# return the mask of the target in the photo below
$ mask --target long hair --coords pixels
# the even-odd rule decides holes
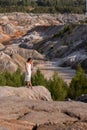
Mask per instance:
[[[27,63],[28,62],[33,59],[30,57],[27,59]]]

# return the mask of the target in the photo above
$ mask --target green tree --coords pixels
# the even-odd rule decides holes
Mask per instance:
[[[49,13],[53,13],[58,12],[63,13],[67,12],[65,13],[84,13],[85,11],[85,0],[65,0],[67,1],[63,0],[34,0],[36,1],[32,0],[0,0],[0,12],[9,12],[20,11],[18,12],[23,11],[23,12],[28,11],[26,12],[30,11],[25,9],[27,8],[24,7],[29,6],[34,7],[34,10],[32,10],[33,12],[38,13],[45,13],[45,12]],[[21,6],[23,7],[22,11],[20,7]],[[42,10],[41,8],[42,6]],[[14,7],[14,11],[13,9]],[[9,8],[11,9],[8,9]]]
[[[25,86],[25,73],[22,73],[21,75],[21,71],[19,67],[16,71],[17,72],[15,72],[12,74],[11,74],[7,71],[6,70],[0,74],[0,86],[11,86],[16,87]]]
[[[0,77],[0,86],[5,86],[6,84],[6,80],[3,72],[3,74],[2,74],[1,72]]]
[[[49,80],[48,83],[47,87],[51,93],[53,99],[56,100],[64,100],[67,96],[68,88],[67,84],[63,81],[64,80],[59,77],[57,72],[54,72],[54,74],[52,78],[52,79]]]
[[[16,71],[17,72],[14,72],[12,76],[12,80],[14,83],[14,85],[12,86],[16,87],[20,87],[22,85],[21,80],[21,71],[19,67]]]
[[[25,86],[25,73],[21,74],[21,78],[20,76],[21,80],[20,78],[21,82],[21,86]]]
[[[4,71],[3,74],[6,82],[6,86],[13,86],[14,84],[12,79],[12,75],[7,71]]]
[[[0,74],[0,85],[3,86],[13,86],[14,84],[12,80],[12,78],[11,74],[7,71],[5,70],[4,72]]]
[[[36,72],[32,77],[32,84],[35,85],[41,85],[46,86],[47,81],[44,77],[44,76],[40,71],[38,68]]]
[[[69,97],[73,99],[77,98],[77,97],[82,95],[83,94],[87,94],[87,79],[86,75],[84,71],[80,65],[78,65],[77,70],[76,76],[72,79],[69,90]]]

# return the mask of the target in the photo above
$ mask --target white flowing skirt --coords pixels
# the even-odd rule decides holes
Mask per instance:
[[[31,73],[27,74],[26,72],[25,74],[25,81],[26,81],[30,82],[31,80]]]

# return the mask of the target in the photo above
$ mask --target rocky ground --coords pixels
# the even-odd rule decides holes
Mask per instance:
[[[33,87],[33,89],[26,88],[22,87],[20,88],[0,87],[0,130],[86,130],[87,128],[87,105],[86,103],[71,101],[59,102],[55,101],[57,102],[52,101],[50,94],[44,87],[38,86],[40,87]],[[37,93],[37,98],[36,96]]]

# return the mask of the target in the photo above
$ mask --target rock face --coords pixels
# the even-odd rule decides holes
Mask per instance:
[[[0,42],[3,42],[4,44],[8,41],[14,38],[17,38],[23,35],[29,30],[37,26],[48,26],[52,24],[54,25],[59,24],[60,24],[60,22],[57,18],[56,16],[48,15],[38,15],[23,13],[12,13],[14,14],[10,14],[4,15],[5,14],[0,15]],[[40,39],[42,37],[36,32],[35,32],[31,35],[30,36],[30,37],[36,40],[36,39]]]
[[[15,37],[17,37],[17,38],[21,36],[27,32],[29,30],[38,26],[43,26],[41,27],[48,26],[59,25],[69,22],[69,23],[78,22],[80,20],[84,19],[84,15],[72,14],[66,15],[68,14],[53,14],[55,15],[51,14],[35,14],[19,13],[13,13],[9,14],[1,14],[0,17],[0,40],[1,42],[5,42],[10,40]],[[39,36],[37,32],[37,31],[35,32],[29,37],[35,38],[36,41],[37,38],[34,37],[37,37],[40,39],[41,37]],[[4,36],[4,40],[3,38]],[[37,34],[36,34],[35,33],[37,33]],[[34,33],[35,35],[35,36],[34,35]]]
[[[47,90],[39,87],[33,88],[33,90],[26,88],[16,88],[2,87],[4,88],[0,88],[0,128],[4,130],[4,129],[9,130],[32,130],[71,130],[86,130],[87,128],[87,105],[86,103],[71,101],[59,102],[55,102],[50,99],[50,101],[41,101],[45,99],[46,98],[39,98],[39,101],[37,97],[35,98],[38,100],[30,100],[29,98],[29,94],[30,96],[32,92],[32,95],[37,96],[33,94],[34,93],[36,93],[38,97],[39,96],[42,97],[46,96],[47,98],[46,92]],[[6,91],[13,94],[10,94],[12,95],[6,93]],[[39,88],[39,94],[41,95],[38,95],[38,90]],[[49,93],[47,91],[48,95],[49,97]],[[24,97],[23,95],[28,95]],[[10,96],[5,96],[8,95]],[[32,99],[34,99],[33,97]],[[29,91],[31,92],[28,92]]]
[[[87,58],[87,47],[86,49],[87,43],[86,44],[87,38],[87,25],[83,24],[82,26],[82,24],[80,25],[73,26],[69,25],[59,26],[55,27],[57,28],[57,34],[52,37],[50,37],[46,40],[44,40],[34,45],[35,49],[41,52],[46,56],[52,59],[52,60],[56,58],[57,60],[58,58],[58,66],[65,67],[70,67],[75,68],[77,64],[79,64],[80,63],[87,72],[87,62],[86,64]],[[67,27],[67,31],[63,31],[66,29]],[[70,28],[72,29],[69,29]]]
[[[0,43],[0,72],[3,72],[5,70],[9,71],[11,73],[15,72],[17,70],[18,66],[21,68],[22,72],[26,71],[25,70],[25,63],[28,58],[31,57],[35,59],[42,59],[43,61],[44,57],[44,56],[36,51],[36,50],[31,49],[27,49],[21,48],[17,45],[10,45],[6,46]]]
[[[17,45],[12,45],[4,46],[4,45],[0,43],[0,72],[3,72],[5,70],[10,71],[8,72],[12,73],[16,71],[18,67],[20,67],[22,72],[26,71],[25,70],[25,64],[26,60],[30,57],[35,60],[37,60],[33,62],[36,64],[35,62],[38,60],[44,60],[45,58],[46,57],[35,50],[33,49],[29,49],[21,48]],[[34,66],[35,68],[35,65]]]
[[[11,58],[10,56],[6,54],[2,51],[0,53],[0,72],[3,72],[5,70],[12,72],[11,73],[17,70],[18,67],[15,63]]]
[[[5,46],[4,45],[0,43],[0,51],[4,50],[5,48]]]
[[[12,19],[11,17],[3,15],[1,15],[0,18],[0,42],[4,42],[2,43],[6,44],[4,43],[8,44],[6,43],[15,37],[18,37],[24,34],[24,31],[22,27],[18,26],[17,21],[13,20]]]
[[[13,35],[17,30],[16,31],[15,26],[12,25],[14,24],[8,23],[10,24],[3,25],[2,28],[5,34],[6,33],[9,35]]]
[[[52,99],[51,98],[51,94],[50,93],[45,87],[41,86],[37,86],[35,87],[34,85],[33,89],[30,89],[29,87],[29,89],[25,87],[21,87],[17,88],[13,87],[9,87],[5,86],[7,87],[0,87],[0,97],[3,97],[1,98],[6,97],[13,96],[22,98],[32,100],[40,100],[51,101]]]
[[[30,58],[28,57],[33,57],[35,59],[44,59],[44,55],[41,54],[37,51],[33,49],[29,49],[21,48],[17,45],[13,44],[14,45],[9,45],[5,48],[7,49],[4,49],[4,52],[9,55],[11,55],[13,52],[13,55],[17,54],[24,58],[25,59]]]

